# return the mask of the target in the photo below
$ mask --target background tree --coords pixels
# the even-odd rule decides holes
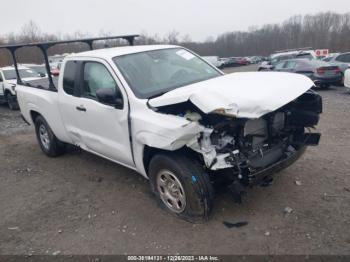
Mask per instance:
[[[136,40],[135,44],[141,45],[158,44],[173,44],[182,45],[196,52],[201,55],[216,55],[222,57],[239,56],[262,55],[266,56],[278,50],[305,47],[311,47],[315,49],[324,48],[328,48],[333,52],[341,52],[350,51],[350,13],[341,14],[329,12],[303,16],[299,15],[290,18],[280,24],[269,24],[251,27],[246,31],[238,31],[228,32],[221,34],[217,37],[208,36],[205,42],[196,42],[192,40],[190,35],[182,35],[175,30],[170,31],[166,36],[162,37],[158,35],[148,35],[147,32],[142,32],[140,37]],[[82,38],[92,36],[86,32],[78,32],[69,35],[53,34],[44,33],[33,21],[29,21],[16,33],[0,36],[0,44],[13,43],[22,43]],[[40,51],[36,48],[21,48],[17,53],[19,60],[23,63],[29,62],[42,63],[43,59]],[[75,43],[55,46],[49,49],[49,55],[76,52],[88,50],[87,44]],[[110,40],[96,43],[94,48],[99,48],[126,45],[127,43],[122,40]],[[12,64],[12,58],[6,50],[0,50],[0,66]],[[101,31],[99,35],[102,36],[111,35],[110,32]]]

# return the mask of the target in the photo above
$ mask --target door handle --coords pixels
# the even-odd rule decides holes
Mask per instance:
[[[78,106],[75,108],[79,111],[87,112],[85,111],[87,111],[85,107],[81,105],[82,106]]]

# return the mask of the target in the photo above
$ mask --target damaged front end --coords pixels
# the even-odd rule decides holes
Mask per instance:
[[[322,98],[316,93],[310,90],[294,100],[274,111],[255,119],[239,118],[222,110],[216,110],[209,114],[204,114],[190,102],[166,106],[158,108],[159,112],[181,116],[193,122],[197,122],[203,129],[185,145],[199,154],[207,169],[213,178],[223,175],[233,183],[238,182],[245,186],[264,183],[270,179],[270,175],[290,165],[300,157],[308,146],[318,145],[321,135],[310,131],[316,126],[319,120],[319,115],[322,111]]]

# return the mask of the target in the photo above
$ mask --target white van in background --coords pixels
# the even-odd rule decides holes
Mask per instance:
[[[348,69],[345,71],[344,78],[344,86],[348,88],[349,92],[350,90],[350,69]]]

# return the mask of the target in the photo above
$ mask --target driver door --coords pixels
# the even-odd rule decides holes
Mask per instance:
[[[120,83],[107,62],[96,59],[88,61],[81,61],[79,81],[80,96],[76,98],[74,106],[74,113],[78,120],[75,124],[79,133],[79,143],[82,148],[102,156],[131,167],[134,166],[132,157],[129,137],[127,97]],[[96,91],[103,88],[110,89],[115,89],[119,97],[123,99],[123,105],[119,108],[99,102],[96,95]]]

